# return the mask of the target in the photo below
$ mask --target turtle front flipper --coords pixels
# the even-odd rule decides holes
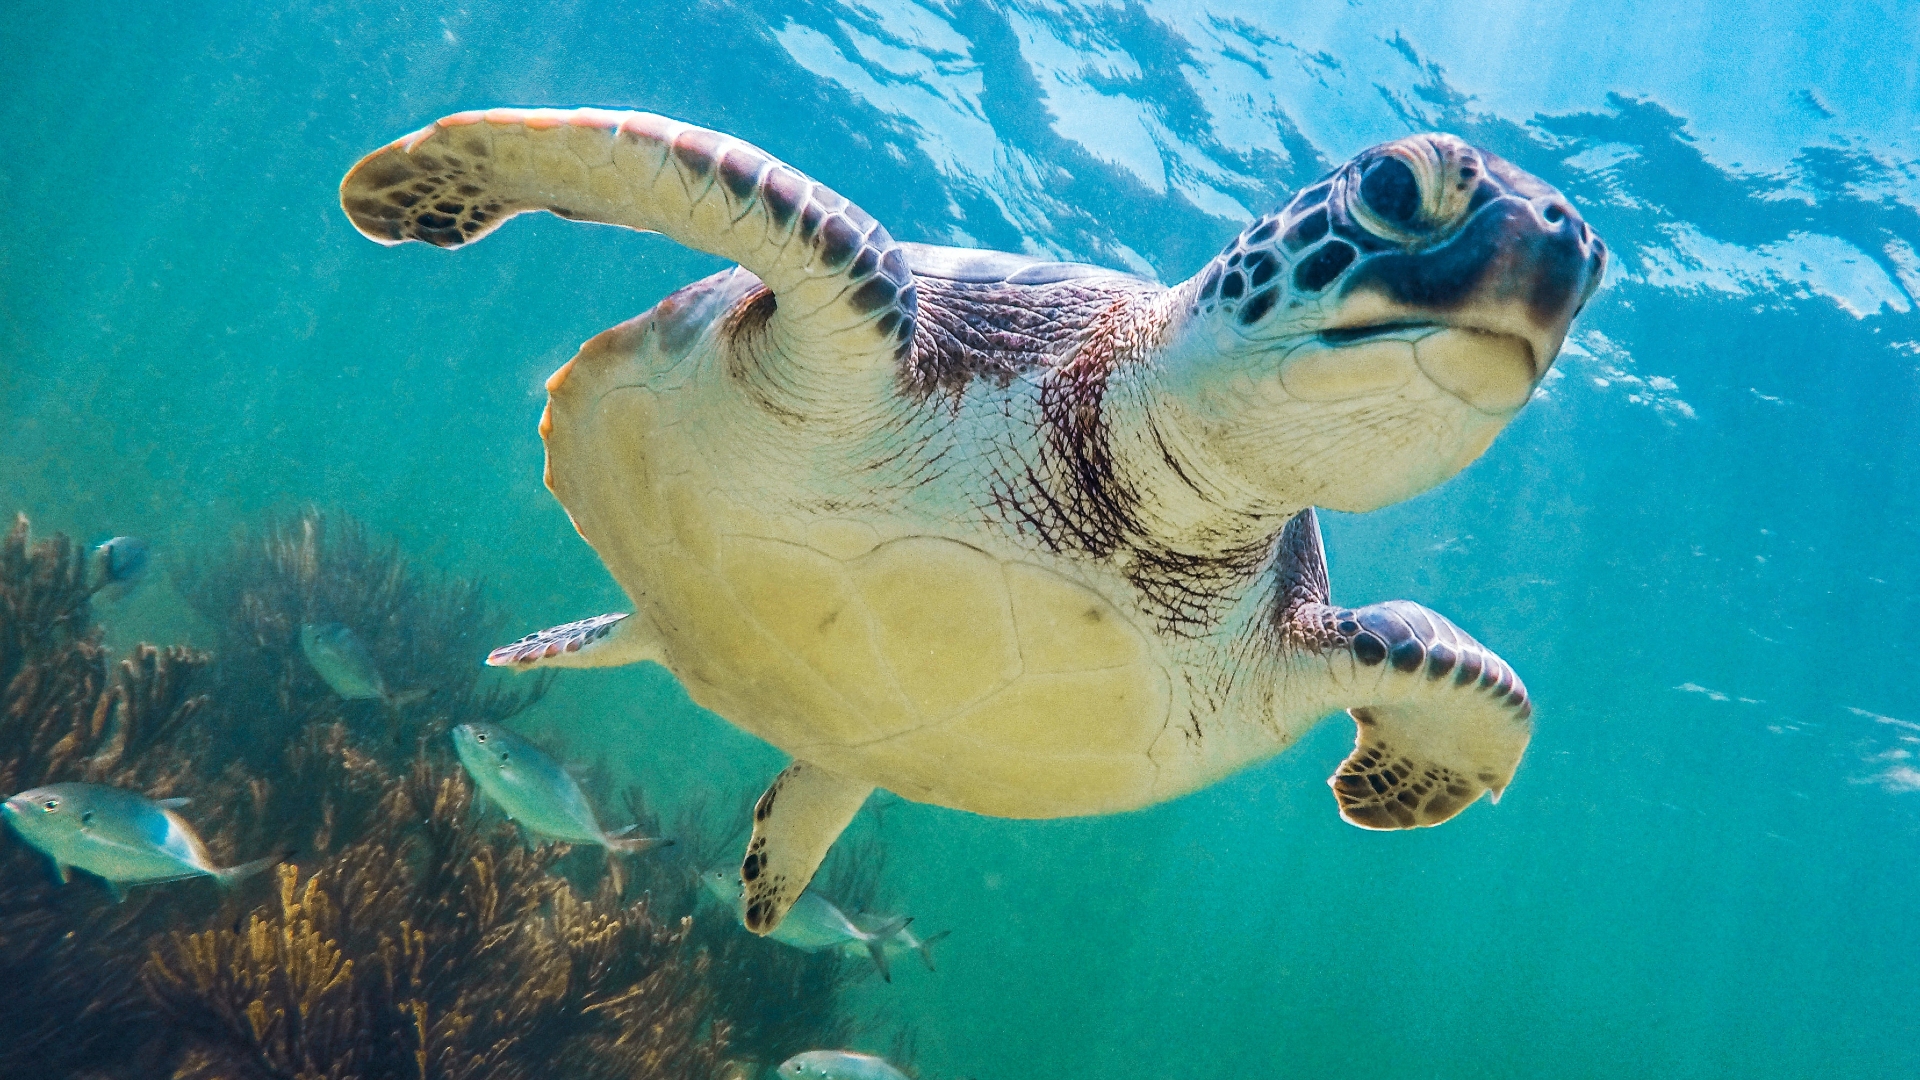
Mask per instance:
[[[1496,802],[1512,778],[1531,736],[1531,704],[1521,680],[1505,662],[1442,616],[1410,601],[1391,601],[1350,610],[1329,605],[1327,575],[1316,516],[1310,507],[1289,522],[1280,541],[1274,627],[1286,641],[1290,672],[1309,693],[1322,693],[1328,708],[1346,708],[1358,726],[1357,746],[1329,780],[1344,820],[1368,829],[1401,829],[1436,825],[1451,818],[1489,790]]]
[[[357,230],[386,246],[414,239],[450,249],[481,238],[516,214],[543,209],[562,217],[661,233],[687,246],[735,261],[762,280],[778,304],[767,322],[777,356],[828,372],[891,368],[913,338],[917,301],[905,255],[879,223],[838,194],[743,141],[653,114],[599,110],[496,109],[452,115],[364,157],[341,182],[341,203]]]
[[[774,780],[755,805],[752,833],[740,871],[744,885],[743,916],[746,928],[762,937],[773,932],[813,878],[824,856],[873,790],[873,786],[844,778],[805,761],[795,761]]]
[[[657,639],[644,619],[634,621],[628,613],[609,613],[541,630],[489,652],[486,665],[524,670],[540,667],[608,667],[664,658]]]

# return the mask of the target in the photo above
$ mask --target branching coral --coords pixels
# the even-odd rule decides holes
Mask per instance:
[[[553,852],[531,853],[473,821],[465,779],[438,775],[422,760],[384,801],[370,839],[349,846],[303,881],[297,866],[281,867],[277,906],[255,913],[243,928],[170,934],[147,967],[148,984],[175,1021],[198,1038],[183,1077],[298,1076],[385,1076],[531,1078],[557,1070],[579,1077],[712,1076],[725,1045],[706,1021],[715,995],[705,958],[688,947],[689,921],[663,922],[645,900],[625,905],[608,892],[585,899],[547,871]]]
[[[216,707],[224,714],[215,727],[236,742],[235,751],[252,765],[272,767],[272,754],[299,731],[318,723],[344,722],[360,733],[384,735],[410,749],[418,740],[442,738],[452,719],[500,722],[520,713],[541,695],[546,680],[523,680],[524,694],[481,683],[477,658],[503,637],[503,620],[485,605],[479,584],[434,578],[415,569],[393,544],[374,541],[359,523],[309,509],[295,516],[271,520],[261,531],[237,534],[221,558],[191,564],[180,574],[182,593],[197,611],[217,627]],[[302,625],[342,623],[366,646],[396,702],[343,701],[322,682],[300,648]]]
[[[507,719],[538,696],[485,686],[473,657],[500,635],[475,586],[416,574],[394,548],[374,543],[357,524],[309,512],[236,538],[225,556],[184,575],[184,594],[218,630],[214,654],[141,646],[115,663],[90,619],[84,551],[61,536],[32,544],[21,520],[0,544],[0,786],[9,792],[57,780],[84,780],[195,800],[190,814],[219,862],[293,843],[301,854],[230,896],[204,880],[143,889],[117,905],[101,890],[54,885],[22,842],[0,828],[0,1021],[0,1075],[216,1078],[323,1078],[718,1077],[743,1059],[770,1064],[803,1049],[852,1041],[842,993],[862,969],[833,954],[807,955],[749,935],[717,908],[696,913],[697,881],[687,862],[639,858],[624,895],[616,895],[591,853],[525,849],[510,825],[476,815],[467,779],[453,762],[444,733],[455,722]],[[422,691],[405,702],[344,702],[316,676],[299,649],[301,624],[342,621],[366,642],[392,689]],[[630,792],[628,810],[651,828],[646,801]]]
[[[165,792],[189,772],[184,757],[146,753],[159,741],[181,736],[205,700],[192,692],[207,658],[189,650],[142,647],[126,660],[113,665],[90,618],[84,551],[62,536],[31,544],[24,517],[0,541],[0,790],[8,793],[47,783],[80,779]],[[59,887],[40,858],[8,831],[0,828],[0,981],[9,988],[0,1001],[0,1075],[59,1074],[93,1062],[116,1062],[118,1070],[134,1070],[166,1052],[150,1033],[152,1009],[136,981],[143,941],[165,924],[165,914],[150,910],[145,897],[117,906],[100,891]]]

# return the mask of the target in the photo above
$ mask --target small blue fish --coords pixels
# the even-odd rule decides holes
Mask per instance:
[[[797,899],[780,925],[769,936],[774,940],[806,952],[835,948],[866,952],[887,982],[891,981],[886,952],[912,919],[873,920],[866,926],[859,925],[831,902],[808,889]],[[737,869],[721,868],[702,873],[702,883],[708,892],[741,918],[744,912],[744,887]]]
[[[227,886],[273,865],[282,857],[273,856],[226,868],[215,867],[199,836],[173,811],[187,799],[152,800],[132,792],[103,785],[84,783],[61,783],[25,791],[6,799],[0,810],[21,838],[53,861],[62,881],[70,881],[70,868],[78,868],[105,880],[118,898],[124,898],[124,887],[205,876]]]
[[[97,580],[91,591],[97,592],[110,586],[115,588],[114,596],[124,595],[132,589],[149,564],[151,552],[149,544],[141,538],[129,536],[115,536],[92,547],[93,559],[97,567]]]
[[[670,840],[626,836],[636,825],[610,833],[602,829],[578,782],[553,758],[516,733],[496,724],[466,723],[453,728],[452,737],[457,755],[480,791],[499,805],[507,817],[528,833],[564,842],[599,845],[612,854],[631,855],[674,843]],[[617,860],[608,859],[616,890],[623,889],[623,878]]]
[[[849,1051],[827,1050],[815,1050],[798,1054],[784,1062],[777,1069],[777,1075],[785,1080],[908,1080],[904,1073],[879,1057]]]
[[[371,655],[361,640],[349,627],[339,623],[303,624],[300,637],[302,650],[314,670],[335,693],[348,701],[381,700],[392,706],[405,705],[424,697],[427,691],[419,690],[398,694],[390,693]]]

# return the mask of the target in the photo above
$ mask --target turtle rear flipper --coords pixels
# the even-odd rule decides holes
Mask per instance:
[[[633,620],[629,613],[609,613],[539,631],[489,652],[486,665],[524,670],[540,667],[566,667],[575,668],[616,666],[661,658],[656,638],[644,620]]]
[[[741,868],[744,923],[749,930],[763,936],[773,933],[812,879],[827,852],[873,790],[873,786],[850,780],[805,761],[795,761],[775,779],[754,806],[752,833]]]
[[[775,339],[772,355],[824,371],[890,370],[912,341],[917,304],[908,262],[885,228],[847,199],[742,140],[652,114],[601,110],[498,109],[455,114],[368,155],[349,172],[341,186],[341,203],[359,232],[387,246],[415,239],[449,249],[479,239],[516,214],[543,209],[562,217],[661,233],[687,246],[733,260],[758,277],[778,301],[766,324]]]
[[[1521,680],[1503,660],[1443,617],[1415,603],[1396,600],[1352,610],[1330,606],[1324,557],[1315,513],[1310,507],[1289,522],[1279,542],[1274,625],[1290,646],[1290,662],[1305,680],[1326,679],[1317,689],[1330,708],[1346,708],[1358,726],[1356,748],[1329,780],[1344,820],[1368,829],[1399,829],[1438,825],[1489,791],[1496,802],[1514,774],[1531,736],[1531,704]]]

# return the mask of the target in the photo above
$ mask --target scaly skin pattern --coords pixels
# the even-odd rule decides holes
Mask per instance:
[[[1045,817],[1122,811],[1179,796],[1282,749],[1332,711],[1353,712],[1357,748],[1330,783],[1347,820],[1376,829],[1435,824],[1509,781],[1527,741],[1532,704],[1511,668],[1445,619],[1405,600],[1351,610],[1330,603],[1313,505],[1365,511],[1431,488],[1476,458],[1529,397],[1604,269],[1605,249],[1558,192],[1451,136],[1414,136],[1364,153],[1247,230],[1194,279],[1172,288],[1093,268],[898,243],[845,200],[739,141],[642,114],[495,111],[452,118],[368,157],[343,184],[343,204],[369,237],[458,245],[531,208],[652,230],[741,262],[592,340],[548,382],[546,481],[634,604],[621,655],[660,658],[705,708],[851,783],[992,816]],[[448,154],[471,128],[488,131],[487,153]]]

